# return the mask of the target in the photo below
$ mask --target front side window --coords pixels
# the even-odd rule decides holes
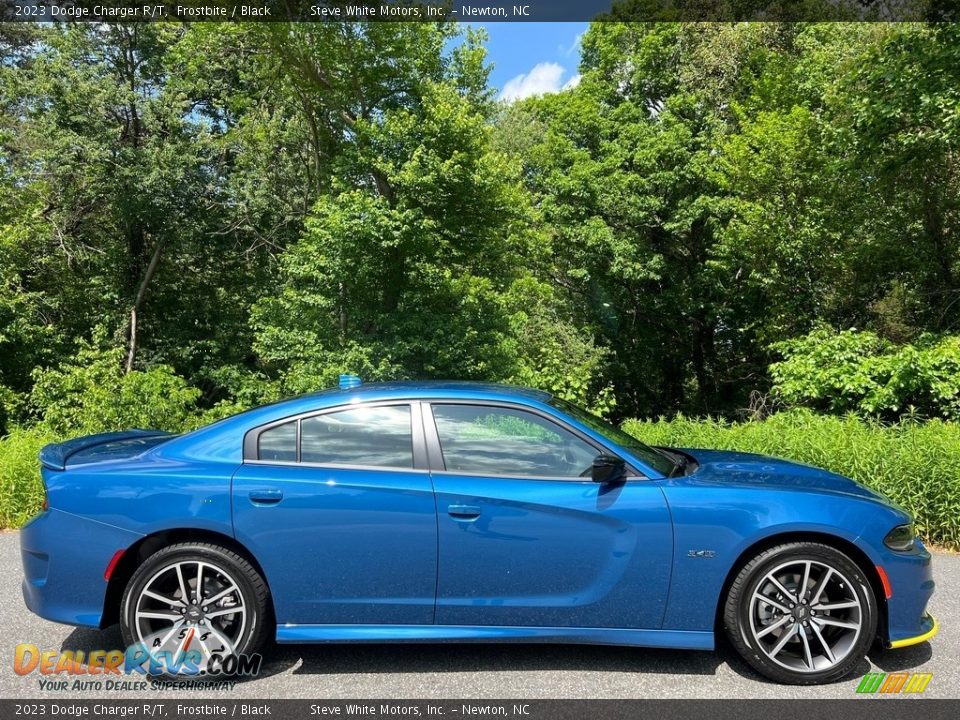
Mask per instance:
[[[301,435],[300,458],[301,462],[343,465],[357,465],[402,468],[414,468],[411,424],[411,411],[409,405],[398,406],[359,407],[312,417],[301,420]]]
[[[610,423],[570,402],[557,398],[552,398],[549,403],[554,407],[564,412],[606,438],[613,443],[626,449],[658,472],[668,477],[672,476],[677,470],[677,463],[664,453],[643,443]]]
[[[566,429],[534,413],[516,409],[490,406],[433,404],[432,409],[437,429],[446,470],[471,474],[574,478],[590,476],[593,461],[598,453],[596,449]]]

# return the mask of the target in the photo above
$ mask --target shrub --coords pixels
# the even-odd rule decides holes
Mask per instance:
[[[914,515],[919,533],[928,541],[960,549],[960,425],[938,420],[919,422],[907,420],[892,425],[862,420],[852,416],[839,417],[819,415],[799,409],[776,414],[765,420],[734,423],[714,419],[697,420],[681,417],[670,420],[643,421],[629,420],[623,425],[626,431],[650,444],[680,447],[738,450],[777,456],[821,467],[852,478],[888,496]]]
[[[122,369],[122,350],[99,351],[88,347],[81,350],[78,356],[57,368],[35,372],[36,383],[28,401],[41,421],[28,428],[14,428],[7,436],[0,438],[0,528],[19,527],[39,510],[43,496],[38,454],[43,445],[69,437],[137,427],[176,431],[181,431],[195,425],[198,417],[196,403],[201,391],[191,387],[168,367],[158,366],[125,374]]]
[[[37,458],[41,448],[53,439],[49,432],[41,428],[35,428],[28,430],[17,429],[7,436],[0,439],[0,528],[20,527],[40,509],[43,497],[43,490],[40,474],[40,466]]]
[[[98,350],[83,348],[77,357],[58,368],[34,372],[35,384],[29,402],[42,417],[42,424],[57,436],[81,435],[134,428],[180,431],[189,426],[201,391],[190,386],[168,366],[158,365],[143,371],[122,372],[122,350]]]
[[[912,345],[895,346],[872,333],[853,330],[836,333],[828,329],[819,329],[806,336],[774,344],[773,349],[784,355],[784,360],[770,366],[774,397],[790,405],[804,405],[818,410],[838,413],[855,412],[859,415],[895,419],[906,413],[924,416],[960,420],[960,337],[925,335]]]

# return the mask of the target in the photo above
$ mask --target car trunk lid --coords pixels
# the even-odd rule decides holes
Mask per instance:
[[[42,465],[52,470],[63,471],[69,466],[133,457],[176,436],[174,434],[155,430],[134,429],[126,431],[95,434],[69,440],[64,442],[48,444],[41,449],[39,456]]]

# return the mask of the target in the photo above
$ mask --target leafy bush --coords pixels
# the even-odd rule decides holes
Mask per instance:
[[[6,437],[0,437],[0,528],[19,527],[39,510],[43,496],[38,454],[43,445],[68,437],[136,427],[180,431],[195,426],[199,417],[196,405],[200,392],[166,366],[155,366],[145,371],[123,374],[120,350],[99,351],[86,346],[78,355],[57,369],[49,369],[35,373],[36,384],[28,400],[39,420],[30,427],[14,427]]]
[[[122,372],[122,350],[95,350],[88,347],[81,350],[76,357],[56,369],[49,369],[36,372],[30,403],[42,419],[42,425],[56,436],[79,435],[134,428],[142,428],[177,431],[189,426],[201,391],[190,386],[169,367],[158,365],[144,371]]]
[[[926,540],[954,548],[960,547],[960,425],[938,420],[919,422],[907,420],[891,425],[861,420],[853,416],[837,417],[818,415],[806,410],[798,409],[776,414],[765,420],[734,423],[711,419],[697,420],[681,417],[651,421],[628,420],[623,426],[626,431],[650,444],[682,447],[739,450],[777,456],[821,467],[852,478],[886,495],[915,515],[918,530]]]
[[[43,489],[40,474],[40,467],[37,457],[40,449],[54,438],[44,428],[34,428],[29,430],[15,430],[9,435],[0,439],[0,528],[19,527],[39,510],[43,497]]]
[[[855,412],[860,415],[894,419],[906,413],[928,417],[941,417],[954,420],[960,419],[960,337],[923,336],[913,345],[895,346],[871,332],[851,330],[836,333],[828,329],[819,329],[803,337],[778,343],[772,347],[784,356],[784,360],[770,366],[774,396],[790,405],[804,405],[819,410],[838,413]]]

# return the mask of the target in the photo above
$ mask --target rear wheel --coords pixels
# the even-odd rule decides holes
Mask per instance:
[[[760,673],[777,682],[792,684],[819,684],[842,678],[863,658],[875,637],[877,621],[876,601],[869,582],[860,568],[847,556],[834,548],[816,543],[788,543],[762,552],[745,564],[733,582],[725,604],[724,625],[730,641],[742,657]]]
[[[121,633],[127,646],[136,645],[167,673],[205,674],[213,670],[229,656],[256,652],[266,640],[267,587],[261,576],[245,558],[223,547],[204,543],[182,543],[167,547],[150,556],[138,569],[126,587],[121,606]]]

